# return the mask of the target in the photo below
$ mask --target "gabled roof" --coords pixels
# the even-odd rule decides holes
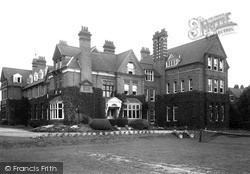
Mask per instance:
[[[225,58],[227,57],[225,52],[218,37],[218,35],[213,35],[208,37],[189,43],[173,48],[169,49],[168,52],[169,56],[171,54],[176,55],[180,55],[181,60],[178,66],[180,66],[197,62],[203,61],[203,59],[202,59],[205,53],[209,53],[220,57]]]
[[[168,50],[168,55],[172,55],[176,58],[180,58],[181,62],[177,65],[180,66],[190,64],[203,61],[203,55],[207,53],[218,56],[223,58],[227,58],[226,54],[219,39],[218,35],[213,35],[208,37],[192,42],[176,47],[172,48]],[[153,61],[153,57],[154,56],[151,55],[144,57],[140,62],[144,64],[155,64]]]
[[[133,52],[132,49],[116,55],[116,54],[111,53],[107,52],[99,52],[95,46],[91,50],[90,55],[92,62],[92,70],[94,71],[113,72],[117,72],[117,71],[121,66],[124,61],[125,60],[134,53]],[[72,68],[80,68],[78,62],[79,57],[81,53],[80,48],[71,46],[64,44],[57,44],[55,49],[53,58],[55,58],[59,56],[67,56],[64,61],[63,66],[66,66]]]
[[[73,57],[73,56],[77,56],[80,52],[80,49],[77,47],[71,46],[64,44],[57,44],[56,46],[59,50],[61,54],[61,55]]]
[[[151,55],[149,55],[140,60],[140,64],[141,66],[144,70],[146,69],[150,70],[154,70],[154,75],[156,76],[160,76],[160,74],[156,69],[154,66],[155,66],[154,62],[153,61],[153,56]]]
[[[21,86],[21,87],[26,85],[27,83],[27,79],[30,73],[32,73],[32,70],[28,70],[22,69],[13,68],[3,67],[2,70],[1,77],[1,81],[4,81],[2,80],[7,79],[8,83],[8,85]],[[21,75],[22,77],[22,83],[14,83],[13,80],[13,75],[17,74],[17,73]]]

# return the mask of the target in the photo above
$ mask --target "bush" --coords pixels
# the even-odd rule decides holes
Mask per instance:
[[[125,118],[117,118],[116,121],[116,125],[119,127],[126,127],[124,126],[128,125],[128,120]]]
[[[133,128],[136,129],[140,130],[147,129],[149,128],[149,124],[147,120],[143,119],[137,119],[129,121],[128,125]]]
[[[111,125],[113,126],[117,125],[117,119],[108,119]]]
[[[92,129],[97,130],[111,130],[112,128],[111,124],[110,124],[109,120],[105,119],[93,119],[91,123],[89,125]]]
[[[34,128],[48,124],[47,123],[47,121],[39,120],[31,120],[29,124],[30,126]]]

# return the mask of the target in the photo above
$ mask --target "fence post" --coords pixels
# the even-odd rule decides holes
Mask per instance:
[[[203,129],[201,129],[199,133],[199,142],[202,142],[202,133]]]

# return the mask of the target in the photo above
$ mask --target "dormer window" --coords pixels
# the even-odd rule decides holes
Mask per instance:
[[[44,73],[42,69],[40,69],[38,76],[39,79],[43,79],[44,75]]]
[[[18,74],[13,75],[13,82],[20,83],[22,83],[22,76],[21,75],[17,73]]]
[[[127,73],[130,74],[135,74],[135,68],[133,63],[131,62],[130,61],[127,65]]]
[[[38,73],[36,71],[34,74],[34,81],[38,81]]]
[[[32,74],[30,74],[27,80],[27,83],[33,83],[33,78]]]
[[[166,62],[166,67],[168,67],[166,68],[175,66],[180,62],[180,58],[176,58],[171,54]]]

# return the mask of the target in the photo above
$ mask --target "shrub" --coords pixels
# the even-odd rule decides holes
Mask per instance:
[[[117,118],[116,121],[116,125],[119,127],[126,127],[124,126],[128,125],[128,120],[125,118]]]
[[[31,120],[29,124],[29,125],[34,128],[45,125],[48,123],[46,121],[38,120]]]
[[[117,119],[108,119],[111,125],[113,126],[117,125]]]
[[[149,125],[148,121],[144,119],[137,119],[129,121],[129,124],[128,125],[133,128],[136,129],[140,130],[144,129],[148,129]]]
[[[92,129],[97,130],[111,130],[112,128],[111,124],[110,124],[109,120],[105,119],[93,119],[91,123],[89,124]]]

